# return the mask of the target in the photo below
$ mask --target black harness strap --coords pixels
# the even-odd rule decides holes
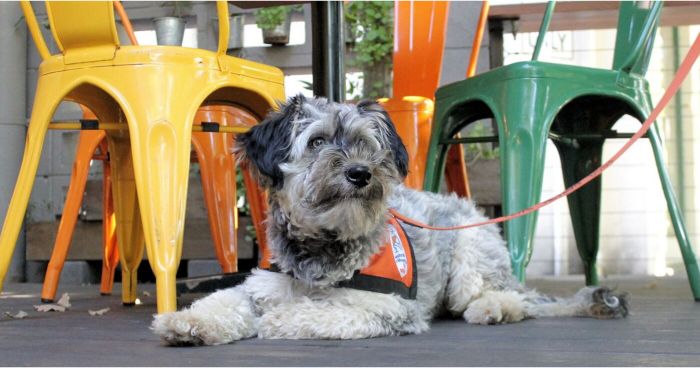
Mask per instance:
[[[81,119],[79,121],[81,125],[81,130],[99,130],[99,122],[98,120],[90,119]]]
[[[372,275],[362,274],[358,269],[350,279],[338,282],[332,287],[341,288],[349,288],[358,290],[374,292],[386,294],[395,294],[400,296],[405,299],[415,300],[417,296],[417,289],[418,279],[416,263],[413,247],[409,238],[406,236],[411,254],[412,266],[412,285],[409,287],[402,282],[397,280]],[[268,271],[281,273],[282,271],[277,264],[272,263]],[[296,278],[292,271],[286,273],[294,278]],[[399,224],[400,230],[405,233],[403,227]],[[384,247],[392,246],[388,244]]]
[[[219,132],[220,130],[220,124],[216,122],[202,122],[201,124],[203,133],[204,132]]]

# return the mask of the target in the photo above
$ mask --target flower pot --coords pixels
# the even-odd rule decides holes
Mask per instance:
[[[227,49],[239,49],[243,47],[244,37],[244,28],[245,14],[231,14],[229,18],[229,24],[230,28],[229,35],[229,39]],[[218,17],[213,18],[214,29],[218,40],[219,30],[219,21]]]
[[[177,46],[182,46],[186,22],[182,19],[177,17],[161,17],[153,20],[158,45]]]
[[[472,195],[472,199],[481,206],[502,205],[501,180],[500,159],[483,159],[481,158],[467,163],[467,168],[470,190]]]
[[[282,24],[275,27],[271,29],[263,29],[263,42],[267,44],[276,45],[284,45],[289,43],[291,25],[292,15],[293,14],[289,12],[285,20]]]

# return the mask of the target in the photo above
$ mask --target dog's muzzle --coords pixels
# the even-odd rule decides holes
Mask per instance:
[[[345,172],[346,179],[352,184],[360,188],[368,185],[370,181],[372,175],[369,170],[367,166],[358,165],[354,165],[349,167]]]

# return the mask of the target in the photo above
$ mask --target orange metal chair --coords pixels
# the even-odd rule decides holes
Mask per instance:
[[[47,128],[61,128],[59,124],[50,124],[50,120],[59,103],[64,99],[85,105],[99,118],[101,128],[106,130],[110,154],[118,242],[122,272],[122,301],[133,304],[137,295],[136,270],[132,262],[140,262],[145,242],[149,262],[156,277],[158,312],[162,313],[176,310],[175,276],[181,257],[193,123],[199,106],[220,105],[240,106],[260,119],[284,97],[283,74],[279,69],[226,55],[229,27],[227,2],[220,1],[216,4],[219,17],[219,42],[217,51],[168,46],[121,46],[117,35],[112,1],[89,1],[85,2],[47,2],[47,11],[54,38],[61,53],[52,56],[48,50],[29,2],[21,2],[26,20],[43,61],[39,69],[39,77],[22,165],[0,237],[0,283],[4,280],[25,213]]]
[[[424,2],[420,1],[395,1],[394,81],[393,88],[393,98],[379,99],[380,104],[387,110],[406,146],[409,154],[409,175],[405,180],[405,186],[420,190],[423,186],[425,166],[434,110],[434,93],[439,84],[449,10],[449,2],[445,1]],[[454,145],[449,152],[445,173],[448,189],[462,197],[470,197],[465,163],[462,146]]]
[[[111,171],[108,158],[107,141],[104,131],[88,131],[81,131],[79,144],[68,193],[53,253],[47,269],[41,301],[50,302],[54,300],[60,276],[71,241],[84,191],[90,160],[94,158],[102,159],[105,165],[104,178],[103,216],[104,252],[101,292],[103,296],[111,294],[116,264],[119,260],[116,242],[111,189]],[[237,243],[236,232],[238,221],[237,215],[235,159],[232,155],[233,134],[226,133],[192,132],[192,141],[196,154],[191,160],[200,164],[205,199],[216,255],[224,273],[232,273],[237,271]],[[194,123],[216,122],[224,126],[250,127],[258,122],[251,114],[231,106],[204,106],[198,110]],[[260,225],[264,219],[264,209],[258,201],[265,199],[258,194],[260,190],[254,181],[246,182],[253,220],[256,225],[256,232],[261,253],[265,254],[266,245],[264,229]],[[121,3],[115,0],[114,6],[121,18],[132,44],[138,45],[133,29]],[[84,108],[84,119],[97,119],[92,112]],[[93,157],[95,150],[99,145],[100,155]]]
[[[115,233],[114,212],[111,187],[111,168],[108,158],[108,151],[105,131],[98,130],[86,130],[81,132],[78,145],[78,149],[73,166],[70,183],[54,249],[46,273],[42,301],[47,302],[53,301],[62,268],[65,262],[69,245],[72,238],[79,213],[91,160],[96,159],[102,160],[104,164],[103,177],[103,266],[100,290],[102,294],[111,294],[113,281],[114,270],[119,259]],[[95,119],[94,114],[82,106],[84,113],[83,118],[88,119]],[[99,155],[93,154],[99,148]]]

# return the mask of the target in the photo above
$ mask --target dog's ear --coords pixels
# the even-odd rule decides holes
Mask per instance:
[[[408,175],[409,157],[408,153],[404,144],[387,112],[374,100],[367,99],[358,102],[357,105],[360,114],[372,114],[379,125],[379,129],[383,132],[387,144],[393,155],[393,159],[396,166],[403,179]]]
[[[302,105],[307,101],[303,95],[298,95],[291,98],[287,104],[280,104],[279,112],[270,113],[264,121],[254,126],[247,132],[236,136],[236,146],[235,151],[240,162],[244,165],[252,165],[253,171],[259,182],[264,187],[282,187],[284,178],[280,165],[288,159],[292,133],[293,121],[303,114]]]

